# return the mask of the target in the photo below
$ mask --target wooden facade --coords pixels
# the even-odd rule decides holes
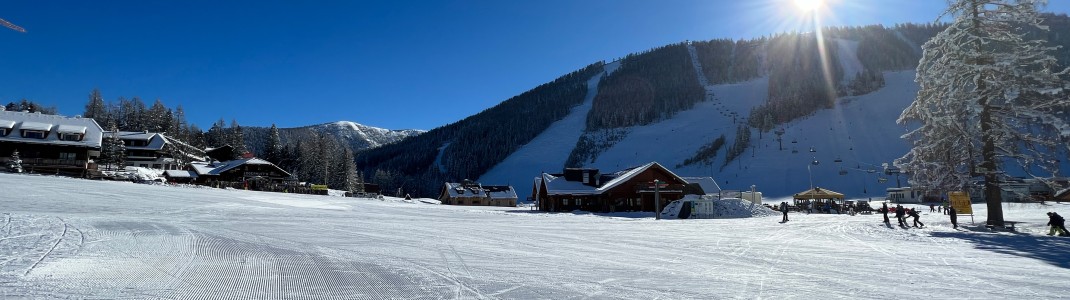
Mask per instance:
[[[540,210],[554,212],[558,212],[578,210],[596,212],[655,211],[655,188],[652,183],[656,180],[660,182],[657,192],[660,196],[660,204],[663,209],[669,202],[683,198],[685,187],[688,182],[657,163],[653,162],[646,165],[610,174],[599,174],[597,169],[566,169],[563,174],[545,174],[535,180],[532,198],[535,199]]]

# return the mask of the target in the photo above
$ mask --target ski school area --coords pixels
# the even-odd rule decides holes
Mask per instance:
[[[74,298],[178,299],[393,299],[397,298],[528,299],[599,298],[644,299],[793,298],[908,299],[957,298],[996,299],[1049,299],[1066,297],[1070,291],[1070,239],[1047,236],[1047,211],[1070,212],[1070,204],[1003,204],[1005,219],[1018,221],[1016,231],[994,231],[984,227],[985,205],[973,205],[973,223],[967,215],[960,216],[957,230],[944,214],[930,212],[927,205],[903,205],[917,210],[925,227],[900,227],[884,223],[881,214],[789,213],[790,222],[781,222],[781,214],[758,203],[739,200],[717,200],[692,211],[697,217],[705,211],[718,219],[675,219],[686,201],[670,204],[659,221],[649,212],[592,213],[580,211],[548,213],[520,207],[433,205],[430,199],[336,197],[183,186],[152,185],[23,174],[0,174],[0,299]],[[766,199],[769,205],[790,199]]]

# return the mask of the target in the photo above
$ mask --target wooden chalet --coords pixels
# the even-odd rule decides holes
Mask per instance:
[[[29,172],[44,172],[83,176],[91,169],[96,169],[91,160],[99,156],[103,130],[92,118],[68,117],[35,113],[6,111],[0,110],[0,165],[6,165],[15,150],[19,152],[23,169]]]
[[[188,164],[184,170],[169,170],[164,173],[169,181],[203,184],[211,184],[217,182],[280,182],[290,180],[291,174],[268,161],[257,158],[247,158],[222,162],[193,162]]]
[[[452,205],[496,206],[509,207],[515,207],[518,199],[516,192],[511,186],[485,186],[477,182],[466,180],[460,183],[445,183],[439,198],[443,204]]]
[[[670,202],[684,197],[687,181],[655,162],[644,165],[609,174],[600,174],[598,169],[568,168],[561,174],[550,174],[544,173],[534,181],[532,198],[536,201],[539,210],[553,212],[580,210],[594,212],[655,211],[655,188],[652,183],[657,180],[661,183],[658,188],[662,208]]]

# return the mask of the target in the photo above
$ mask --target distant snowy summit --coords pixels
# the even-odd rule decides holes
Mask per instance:
[[[280,140],[284,145],[293,142],[321,136],[338,141],[356,151],[373,148],[400,141],[411,136],[419,135],[427,131],[413,129],[393,130],[369,126],[349,121],[339,121],[327,123],[290,128],[278,128]],[[255,153],[262,153],[262,147],[271,134],[269,127],[243,127],[246,146]]]
[[[425,130],[409,129],[393,130],[369,126],[350,121],[339,121],[310,126],[308,128],[320,133],[325,133],[333,135],[343,140],[352,145],[354,149],[360,149],[373,148],[400,141],[408,137],[418,135],[427,131]]]

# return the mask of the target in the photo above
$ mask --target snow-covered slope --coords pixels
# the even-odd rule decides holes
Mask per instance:
[[[933,299],[950,298],[993,299],[1053,299],[1067,296],[1070,239],[1044,236],[1045,211],[1069,212],[1069,204],[1041,206],[1005,205],[1006,219],[1021,221],[1018,233],[992,233],[960,216],[960,230],[954,230],[943,215],[922,210],[923,228],[885,227],[879,215],[809,215],[792,213],[784,225],[778,217],[654,221],[651,213],[601,216],[583,213],[540,214],[523,208],[462,207],[336,197],[148,185],[0,173],[0,290],[3,299],[337,299],[724,299],[728,298],[807,299]],[[985,219],[984,205],[975,205],[978,222]]]
[[[554,123],[533,140],[498,164],[480,177],[479,181],[485,184],[498,185],[511,185],[519,191],[526,191],[541,172],[559,172],[564,166],[565,162],[584,130],[588,113],[592,106],[602,74],[597,74],[587,81],[588,90],[583,103],[573,108],[568,116]],[[611,73],[619,67],[620,61],[604,65],[605,73]]]
[[[656,161],[684,176],[712,176],[726,189],[749,190],[750,185],[757,185],[759,190],[772,197],[792,194],[809,188],[811,173],[814,185],[855,196],[883,197],[886,188],[897,186],[894,176],[879,184],[878,177],[881,164],[890,162],[907,152],[908,144],[899,137],[907,130],[895,122],[901,111],[911,103],[918,89],[913,71],[885,72],[886,87],[870,94],[840,99],[834,108],[821,110],[809,116],[781,126],[784,131],[782,150],[772,131],[760,134],[752,129],[752,142],[745,154],[724,167],[725,151],[732,143],[737,127],[743,124],[751,109],[767,101],[768,80],[764,78],[740,83],[707,86],[707,100],[664,121],[644,126],[624,128],[625,137],[586,165],[609,172]],[[532,180],[540,171],[560,172],[565,158],[583,127],[586,110],[577,109],[481,178],[482,182],[514,185],[519,191],[531,187]],[[676,166],[722,134],[728,142],[710,165]],[[858,43],[849,41],[839,41],[840,63],[845,72],[857,72],[861,66],[854,54]],[[907,185],[904,177],[900,184]]]

